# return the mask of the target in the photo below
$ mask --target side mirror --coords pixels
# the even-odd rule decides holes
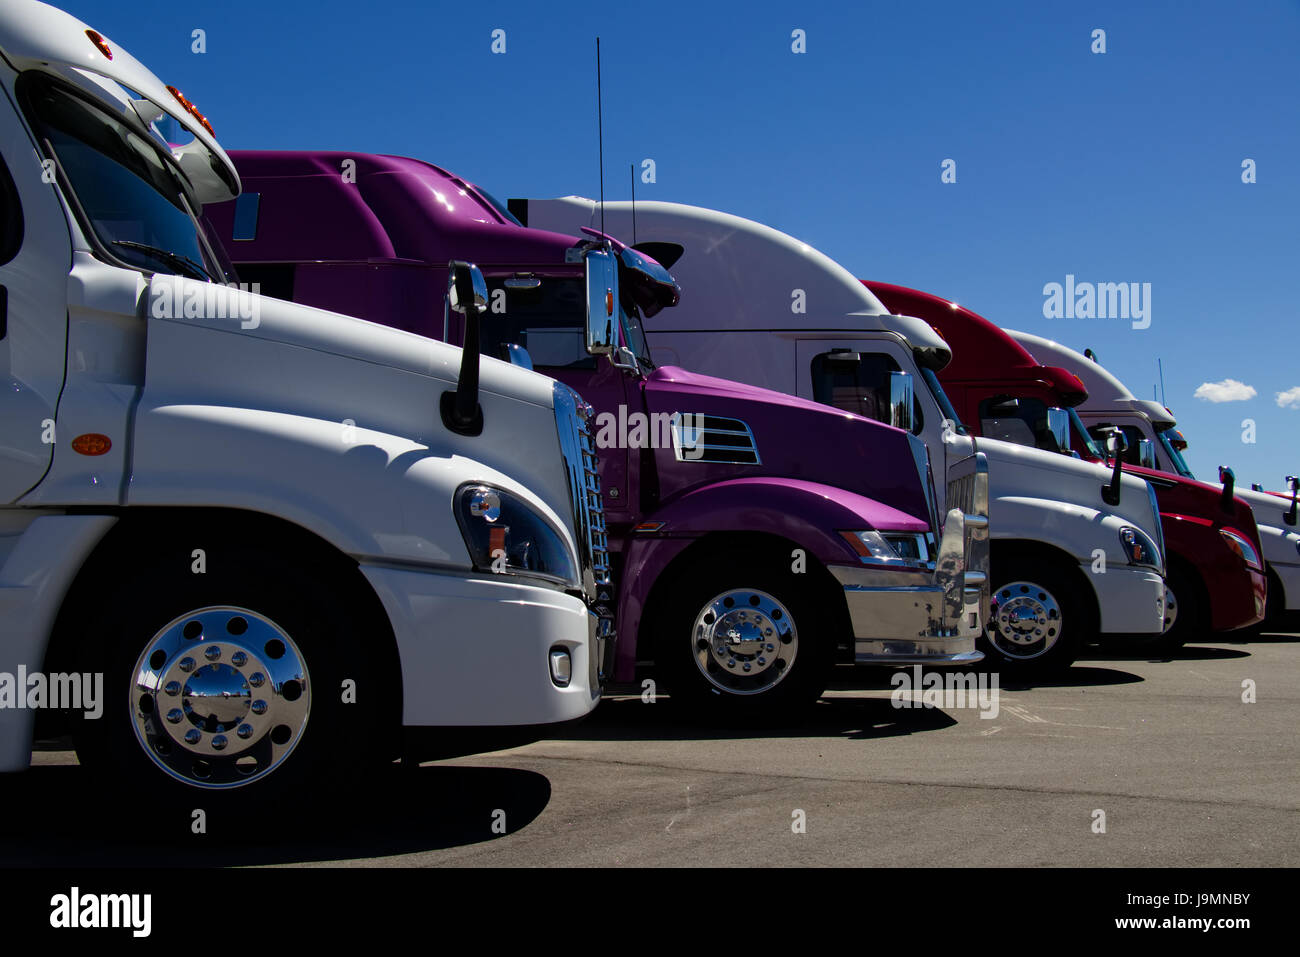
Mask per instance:
[[[1141,439],[1139,442],[1139,463],[1142,467],[1155,470],[1156,465],[1154,442],[1148,439]]]
[[[617,262],[611,249],[589,249],[585,254],[587,301],[586,347],[588,354],[595,356],[610,354],[614,350],[618,326],[618,285]]]
[[[478,402],[480,356],[479,317],[487,310],[488,298],[486,281],[477,266],[463,261],[450,261],[448,287],[446,297],[446,309],[462,314],[465,318],[461,368],[455,392],[443,392],[440,404],[441,417],[448,429],[463,435],[479,435],[483,430],[483,414]]]
[[[1128,441],[1122,430],[1115,427],[1108,427],[1103,431],[1106,453],[1114,459],[1111,481],[1102,487],[1102,496],[1105,503],[1112,506],[1119,506],[1121,499],[1123,453],[1128,449]]]
[[[505,343],[505,359],[511,364],[532,371],[534,368],[530,355],[526,348],[516,343]]]
[[[890,403],[890,425],[911,432],[913,427],[914,392],[912,376],[904,372],[889,372]]]
[[[1056,444],[1057,451],[1068,453],[1071,446],[1070,438],[1071,426],[1071,419],[1067,410],[1057,407],[1050,407],[1047,411],[1047,422],[1048,428]]]
[[[1168,432],[1170,444],[1175,450],[1181,452],[1186,450],[1188,446],[1187,441],[1180,431],[1176,429],[1172,429]]]
[[[1295,527],[1297,523],[1297,499],[1300,494],[1300,477],[1294,476],[1286,476],[1286,481],[1292,494],[1292,501],[1289,509],[1284,515],[1284,520],[1287,525]]]
[[[1233,502],[1235,491],[1235,474],[1231,468],[1220,466],[1218,470],[1219,478],[1223,488],[1221,500],[1221,508],[1228,513],[1233,513]]]

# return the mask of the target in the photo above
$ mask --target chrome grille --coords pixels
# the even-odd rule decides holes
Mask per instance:
[[[699,413],[686,414],[676,413],[672,417],[672,432],[675,455],[678,461],[759,465],[761,461],[752,431],[742,420]]]
[[[594,439],[590,430],[591,407],[572,389],[559,382],[554,387],[554,405],[561,449],[564,456],[567,482],[572,500],[575,526],[584,590],[591,601],[599,600],[602,605],[612,605],[610,572],[608,540]]]

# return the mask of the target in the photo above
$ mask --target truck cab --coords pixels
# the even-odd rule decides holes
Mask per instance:
[[[1179,430],[1173,412],[1156,402],[1139,398],[1094,358],[1044,337],[1008,330],[1009,335],[1031,352],[1068,368],[1088,386],[1088,398],[1076,408],[1081,420],[1089,430],[1113,427],[1120,429],[1134,441],[1147,440],[1154,448],[1154,468],[1163,476],[1194,480],[1192,472],[1181,453],[1188,443]],[[1300,532],[1293,503],[1300,488],[1300,481],[1288,476],[1289,493],[1280,494],[1239,487],[1230,469],[1220,467],[1218,484],[1209,485],[1221,496],[1233,495],[1250,507],[1258,529],[1260,553],[1267,578],[1267,603],[1263,614],[1269,627],[1279,627],[1284,613],[1300,611]]]
[[[654,361],[677,363],[767,387],[871,418],[884,418],[895,405],[890,383],[901,372],[916,382],[911,430],[928,445],[938,470],[977,451],[989,458],[994,610],[980,648],[1005,671],[1030,676],[1068,668],[1084,642],[1100,634],[1160,634],[1163,622],[1163,545],[1154,494],[1143,480],[1123,475],[1114,505],[1102,496],[1111,479],[1105,468],[1032,448],[970,435],[940,384],[939,374],[951,360],[951,347],[926,321],[893,314],[842,266],[795,238],[742,217],[676,203],[615,203],[571,198],[511,201],[516,217],[538,228],[575,230],[605,221],[607,230],[625,239],[635,234],[643,247],[672,251],[674,272],[683,286],[682,306],[646,321]],[[1106,559],[1106,574],[1095,573],[1098,553]]]
[[[1266,578],[1261,562],[1259,533],[1250,507],[1238,496],[1225,499],[1220,489],[1153,469],[1157,447],[1142,433],[1133,431],[1133,413],[1126,411],[1088,429],[1074,407],[1088,404],[1089,385],[1063,365],[1078,367],[1073,360],[1053,366],[1042,365],[1018,340],[969,308],[921,291],[890,284],[863,282],[890,310],[926,319],[956,348],[954,361],[940,373],[944,387],[976,433],[1073,455],[1087,461],[1108,464],[1107,437],[1112,428],[1120,431],[1118,455],[1123,471],[1141,477],[1156,490],[1168,560],[1165,600],[1165,631],[1148,646],[1161,653],[1171,653],[1200,631],[1226,632],[1251,626],[1261,620],[1265,608]],[[1128,408],[1156,407],[1167,429],[1175,423],[1163,407],[1133,399]],[[1057,350],[1045,354],[1058,361]]]
[[[643,323],[679,306],[676,279],[653,257],[593,231],[552,232],[524,227],[491,195],[450,172],[421,160],[361,153],[233,152],[246,190],[240,201],[208,207],[210,221],[244,279],[257,278],[295,302],[324,307],[464,345],[544,371],[581,391],[592,429],[610,553],[619,643],[615,679],[648,682],[708,714],[781,710],[819,696],[831,664],[963,664],[981,660],[974,641],[987,605],[986,473],[982,458],[971,454],[944,473],[931,466],[924,445],[905,429],[828,409],[812,401],[651,361]],[[473,259],[485,273],[489,306],[479,343],[467,342],[463,324],[430,298],[453,258]],[[954,508],[938,512],[937,484]]]
[[[12,0],[0,8],[0,358],[5,383],[0,408],[0,772],[28,767],[34,736],[72,732],[80,759],[130,806],[149,811],[174,799],[191,808],[197,794],[235,812],[272,805],[291,812],[320,792],[369,783],[365,770],[406,751],[414,731],[539,725],[581,718],[599,701],[603,645],[597,588],[603,552],[590,534],[600,490],[579,485],[585,424],[573,390],[544,376],[438,342],[232,287],[230,264],[203,225],[202,206],[239,195],[240,178],[204,114],[175,87],[165,85],[118,43],[62,11],[32,0]],[[480,272],[460,261],[433,298],[474,328],[487,303]],[[448,426],[438,409],[449,392],[474,409],[479,427],[473,438]]]

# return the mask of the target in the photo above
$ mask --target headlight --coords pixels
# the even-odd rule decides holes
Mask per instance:
[[[455,498],[456,516],[475,569],[480,571],[513,574],[551,579],[572,586],[579,581],[573,557],[562,536],[547,520],[514,494],[495,487],[478,484],[467,484],[458,489]]]
[[[1119,537],[1121,548],[1129,564],[1147,566],[1160,570],[1161,564],[1160,552],[1154,541],[1141,530],[1130,526],[1120,528]]]
[[[840,534],[864,562],[898,562],[902,559],[881,534],[875,531],[841,531]]]
[[[1248,565],[1257,569],[1262,569],[1262,564],[1252,544],[1243,536],[1228,529],[1220,529],[1220,533],[1229,547]]]
[[[870,530],[866,531],[841,531],[840,534],[864,563],[884,563],[907,566],[926,567],[931,558],[932,550],[928,534],[912,532],[880,532]]]

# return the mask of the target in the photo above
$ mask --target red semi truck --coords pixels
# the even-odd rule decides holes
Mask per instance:
[[[1005,331],[969,309],[935,295],[888,283],[863,282],[891,311],[919,317],[931,323],[953,347],[953,361],[938,375],[961,418],[977,434],[1075,454],[1087,460],[1106,461],[1099,435],[1092,435],[1073,408],[1088,399],[1088,389],[1080,378],[1065,368],[1044,365]],[[1250,505],[1239,497],[1191,479],[1154,470],[1149,439],[1132,442],[1134,457],[1121,467],[1147,480],[1156,490],[1168,556],[1165,632],[1150,643],[1163,653],[1174,650],[1200,630],[1232,631],[1259,623],[1265,610],[1266,583],[1259,532]]]

